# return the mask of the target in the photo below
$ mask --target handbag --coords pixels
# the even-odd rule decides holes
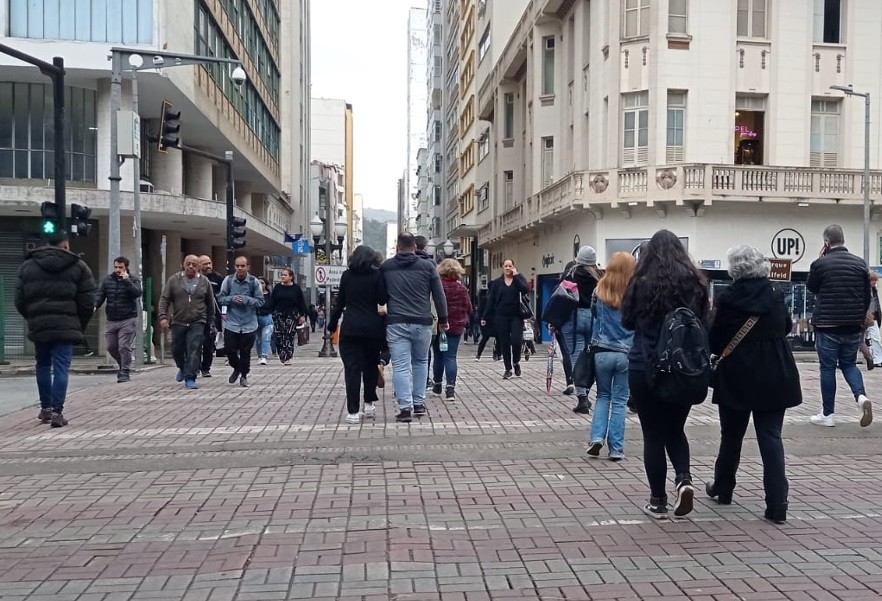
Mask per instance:
[[[573,274],[575,267],[570,269],[563,279],[556,285],[543,309],[542,316],[542,320],[556,328],[560,328],[563,324],[569,320],[573,312],[577,308],[580,296],[577,283],[569,279]]]
[[[710,358],[711,376],[711,388],[713,386],[718,369],[720,364],[726,357],[730,355],[759,320],[759,316],[750,316],[741,327],[737,333],[733,337],[719,356],[713,354]]]
[[[596,313],[596,293],[592,298],[590,309],[591,313],[591,333],[589,336],[585,347],[577,359],[573,369],[573,378],[575,386],[581,388],[590,389],[595,382],[595,357],[597,350],[591,343],[593,336],[593,330]]]
[[[522,293],[520,296],[520,302],[519,315],[521,319],[532,319],[534,315],[532,309],[530,305],[529,298]]]
[[[296,330],[297,336],[297,346],[303,346],[309,343],[309,329],[306,323],[301,325],[297,326]]]

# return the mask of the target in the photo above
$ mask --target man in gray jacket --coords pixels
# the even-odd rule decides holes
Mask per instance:
[[[194,255],[187,255],[184,260],[183,271],[170,277],[163,287],[158,306],[158,315],[160,326],[163,330],[172,329],[172,351],[175,362],[179,369],[176,378],[178,382],[184,381],[188,389],[197,389],[196,375],[200,365],[202,346],[206,323],[210,323],[214,316],[214,296],[210,282],[199,272],[199,259]]]
[[[233,370],[229,379],[229,384],[234,384],[238,380],[241,387],[249,387],[247,376],[250,371],[251,350],[254,346],[258,325],[257,310],[265,303],[261,287],[256,278],[248,273],[249,265],[247,257],[241,256],[234,260],[234,274],[226,276],[221,285],[218,301],[224,313],[224,345],[228,361]]]
[[[420,258],[415,252],[416,248],[414,237],[411,233],[403,233],[398,236],[396,256],[385,261],[381,267],[388,294],[387,340],[391,356],[395,393],[400,411],[395,420],[401,422],[410,422],[413,415],[426,415],[425,398],[428,373],[428,354],[432,337],[432,323],[431,304],[433,300],[438,316],[439,326],[444,332],[448,329],[446,300],[440,278],[432,262]]]

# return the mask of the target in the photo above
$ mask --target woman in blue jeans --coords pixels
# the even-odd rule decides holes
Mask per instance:
[[[472,306],[469,292],[460,280],[465,271],[456,259],[445,259],[437,267],[444,292],[448,310],[448,329],[446,333],[447,349],[440,349],[441,333],[435,336],[432,345],[434,355],[433,372],[433,394],[442,395],[442,378],[446,377],[446,384],[443,399],[450,402],[456,401],[455,388],[458,372],[456,359],[459,344],[472,310]]]
[[[622,326],[620,307],[626,288],[635,268],[635,259],[630,253],[618,252],[612,256],[605,273],[596,286],[595,316],[591,330],[591,346],[595,348],[595,375],[597,392],[587,454],[597,458],[605,442],[609,445],[609,460],[618,461],[624,458],[624,441],[626,406],[629,396],[628,371],[628,354],[633,342],[633,332]]]
[[[272,297],[265,278],[261,277],[257,278],[260,283],[264,299],[264,304],[257,310],[258,326],[257,334],[255,340],[255,345],[260,365],[266,365],[268,356],[272,346],[271,342],[273,331],[272,308]]]
[[[565,278],[574,282],[578,285],[579,299],[578,306],[570,320],[562,325],[561,332],[571,356],[572,364],[576,363],[580,354],[590,340],[591,332],[591,300],[596,286],[602,275],[596,266],[597,258],[595,248],[586,245],[580,248],[574,263],[565,268]],[[573,408],[574,413],[589,414],[592,405],[588,400],[586,387],[576,387],[575,391],[577,395],[577,406]]]

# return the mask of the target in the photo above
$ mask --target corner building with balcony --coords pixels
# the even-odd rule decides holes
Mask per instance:
[[[303,232],[308,219],[309,117],[309,0],[93,0],[89,1],[3,0],[0,10],[0,42],[50,63],[55,55],[65,60],[67,204],[77,203],[92,208],[93,229],[89,237],[72,239],[72,250],[82,254],[98,279],[112,270],[108,258],[111,92],[111,47],[139,50],[145,67],[153,67],[154,51],[239,59],[248,79],[242,86],[231,81],[233,65],[207,64],[175,67],[173,58],[166,59],[163,68],[138,71],[141,154],[140,170],[143,276],[151,280],[154,303],[162,287],[163,259],[168,276],[180,268],[184,254],[211,254],[216,271],[225,271],[226,221],[226,167],[174,147],[163,153],[147,137],[158,133],[161,104],[167,99],[180,114],[180,143],[220,157],[232,150],[236,216],[247,219],[246,247],[235,253],[249,256],[252,272],[259,274],[293,262],[291,248],[285,242],[285,232]],[[51,82],[37,68],[0,53],[0,274],[5,277],[6,349],[10,355],[30,352],[21,320],[11,303],[16,271],[27,249],[39,243],[40,204],[53,199],[53,101]],[[127,158],[121,168],[120,248],[136,272],[133,230],[133,158]],[[130,110],[132,101],[132,66],[123,56],[121,109]],[[92,350],[102,350],[104,311],[99,311],[86,333]]]
[[[484,169],[493,214],[479,232],[479,243],[489,256],[490,277],[498,275],[503,258],[513,257],[522,273],[533,275],[540,309],[564,267],[581,245],[595,246],[601,265],[616,251],[631,251],[660,228],[670,229],[682,239],[692,257],[708,273],[714,290],[729,283],[725,251],[736,244],[752,244],[771,257],[792,259],[792,283],[783,284],[795,321],[793,341],[796,346],[813,344],[809,323],[814,301],[803,285],[808,269],[822,245],[822,229],[834,222],[843,226],[849,251],[861,256],[863,243],[864,102],[829,88],[853,83],[854,89],[882,100],[882,78],[877,59],[882,28],[882,3],[869,0],[531,0],[491,69],[481,73],[477,117],[491,122],[489,163]],[[870,195],[873,202],[881,195],[879,107],[875,105],[870,144]],[[870,265],[880,265],[880,209],[872,205],[870,227]]]

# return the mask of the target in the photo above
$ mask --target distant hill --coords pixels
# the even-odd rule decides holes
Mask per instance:
[[[397,221],[397,213],[395,212],[381,209],[367,208],[364,208],[364,216],[365,220],[372,220],[384,223],[391,221]]]

